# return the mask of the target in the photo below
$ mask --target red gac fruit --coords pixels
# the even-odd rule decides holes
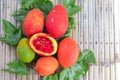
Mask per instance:
[[[62,67],[66,68],[70,67],[75,64],[78,58],[80,51],[79,53],[79,48],[76,42],[73,38],[67,38],[63,39],[59,44],[58,53],[58,60]]]
[[[42,76],[48,76],[54,73],[55,73],[55,72],[58,68],[59,67],[59,63],[58,63],[57,59],[51,56],[49,57],[42,57],[38,59],[36,64],[35,69],[38,74]]]
[[[60,5],[56,5],[51,11],[48,15],[46,19],[46,29],[47,31],[52,37],[57,38],[58,38],[64,35],[66,32],[68,28],[68,15],[67,10],[64,6],[59,4]]]
[[[36,9],[32,9],[26,16],[24,20],[23,26],[23,30],[26,36],[30,38],[33,34],[40,32],[42,32],[44,27],[44,16],[42,12],[40,11],[42,10]]]

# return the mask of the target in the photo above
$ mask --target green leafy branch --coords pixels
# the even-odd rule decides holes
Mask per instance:
[[[10,45],[15,45],[13,46],[17,45],[22,36],[22,33],[21,24],[18,28],[18,29],[11,23],[9,21],[3,20],[4,29],[5,35],[5,37],[0,37],[0,41],[3,41],[9,44]]]
[[[13,62],[11,62],[7,64],[8,68],[4,69],[3,70],[3,71],[12,73],[17,74],[24,75],[28,75],[29,73],[28,68],[27,70],[26,64],[19,60]]]
[[[21,0],[21,8],[18,10],[13,14],[14,18],[22,24],[24,20],[24,19],[27,14],[31,9],[36,8],[40,9],[44,14],[46,16],[47,16],[49,12],[50,12],[53,7],[53,5],[51,1],[49,0]]]
[[[76,29],[76,21],[74,17],[72,17],[82,9],[82,7],[80,6],[76,6],[75,2],[77,1],[75,0],[63,0],[63,4],[66,8],[68,12],[69,18],[68,30],[67,31],[63,37],[62,35],[62,37],[57,39],[58,42],[62,40],[62,39],[70,36],[71,34],[71,30]]]
[[[96,64],[96,61],[93,51],[92,51],[88,49],[84,51],[83,51],[80,55],[77,61],[77,63],[69,68],[64,69],[59,73],[48,76],[43,77],[43,80],[79,80],[80,76],[85,76],[89,69],[89,64],[91,63]]]
[[[76,6],[75,2],[77,1],[75,0],[63,0],[63,4],[66,8],[68,12],[69,18],[69,24],[68,29],[66,33],[63,37],[70,36],[71,31],[72,29],[76,29],[76,22],[74,17],[72,17],[82,9],[82,7],[80,6]]]

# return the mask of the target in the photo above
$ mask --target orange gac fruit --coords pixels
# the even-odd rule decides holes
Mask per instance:
[[[30,38],[33,34],[40,32],[42,32],[44,27],[44,16],[41,10],[34,8],[36,9],[32,9],[26,16],[23,23],[23,30],[26,36]]]
[[[80,51],[79,53],[79,48],[76,42],[73,38],[71,38],[67,37],[69,38],[65,38],[59,43],[58,54],[58,60],[62,67],[66,68],[70,67],[75,64],[78,58]]]
[[[42,57],[39,59],[38,60],[36,64],[35,69],[38,74],[42,76],[47,76],[52,74],[55,73],[55,72],[59,66],[59,64],[56,58],[50,56],[48,57]]]
[[[51,11],[48,15],[46,19],[46,24],[45,22],[46,27],[45,25],[47,31],[52,37],[57,38],[58,38],[64,35],[66,32],[68,28],[68,15],[67,10],[64,6],[59,4],[60,5],[56,5]]]
[[[34,34],[30,39],[29,42],[30,47],[34,50],[32,51],[35,51],[37,54],[45,56],[49,56],[53,55],[57,52],[57,48],[58,46],[57,42],[54,38],[49,35],[45,33],[38,33]]]

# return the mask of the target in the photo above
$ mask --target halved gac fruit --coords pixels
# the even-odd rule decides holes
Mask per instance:
[[[51,56],[47,57],[42,57],[38,59],[36,64],[35,69],[38,74],[42,76],[48,76],[52,74],[56,71],[59,66],[59,64],[56,58],[55,58]]]
[[[42,32],[44,27],[44,16],[41,10],[34,8],[36,9],[32,9],[26,16],[24,20],[23,26],[23,30],[26,36],[30,38],[33,34],[40,32]]]
[[[78,58],[80,51],[79,53],[79,48],[76,42],[73,38],[68,38],[70,37],[64,39],[59,43],[58,54],[58,60],[62,67],[66,68],[70,67],[75,64]]]
[[[56,5],[51,11],[48,15],[46,19],[46,25],[45,23],[46,27],[45,25],[47,31],[52,37],[57,38],[58,38],[64,35],[66,32],[68,28],[68,15],[67,10],[64,6],[59,4],[60,5]]]
[[[47,56],[54,55],[56,53],[57,49],[57,42],[54,38],[49,35],[45,33],[37,33],[35,34],[30,38],[29,42],[30,46],[36,53],[40,55]]]

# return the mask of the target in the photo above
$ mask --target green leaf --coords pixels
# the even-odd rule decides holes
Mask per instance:
[[[81,74],[78,72],[77,71],[74,77],[74,80],[79,80],[79,79],[82,74]]]
[[[54,74],[54,80],[60,80],[58,78],[58,74]]]
[[[18,29],[15,28],[13,24],[8,21],[4,20],[3,21],[4,27],[5,37],[0,37],[0,41],[3,41],[11,45],[17,45],[19,41],[20,40],[22,35],[21,31],[21,27],[20,25]]]
[[[58,78],[58,74],[54,74],[49,76],[45,76],[41,79],[44,80],[60,80]]]
[[[69,29],[76,29],[76,22],[74,18],[73,17],[69,17]]]
[[[75,5],[67,7],[68,12],[69,16],[71,16],[77,13],[81,10],[82,7],[78,6],[73,6]]]
[[[17,45],[18,41],[15,40],[15,36],[13,35],[9,36],[8,36],[1,38],[0,37],[0,41],[6,42],[7,44],[12,45]]]
[[[19,10],[15,12],[12,16],[18,21],[22,24],[24,20],[25,17],[29,11],[30,10],[20,8]]]
[[[22,8],[27,9],[29,9],[32,4],[33,4],[35,0],[21,0],[21,4]]]
[[[42,13],[46,14],[44,15],[47,16],[53,7],[53,5],[51,1],[49,0],[36,0],[33,5],[34,7],[38,8],[44,12]]]
[[[67,7],[70,5],[75,5],[76,0],[63,0],[63,4],[66,8]]]
[[[73,77],[77,77],[76,76],[79,77],[81,75],[84,76],[87,72],[89,69],[88,63],[84,63],[82,60],[81,62],[77,63],[73,66],[71,68],[72,74],[73,72]],[[79,75],[79,76],[78,76],[78,75]]]
[[[65,69],[64,70],[60,72],[59,76],[59,80],[68,80],[68,70],[70,69],[67,68]]]
[[[73,79],[74,77],[73,76],[75,75],[74,71],[71,69],[68,70],[69,80],[75,80]]]
[[[16,29],[14,25],[8,21],[4,20],[3,19],[4,29],[5,35],[8,36],[15,33]]]
[[[76,6],[75,4],[76,0],[63,0],[63,4],[67,9],[69,16],[72,16],[80,11],[82,7],[80,6]]]
[[[70,68],[75,72],[81,70],[82,67],[77,63],[71,67]]]
[[[27,14],[32,8],[31,9],[32,4],[36,1],[34,0],[21,0],[21,8],[15,12],[12,16],[14,16],[14,18],[22,24],[24,19]]]
[[[65,35],[69,35],[70,37],[71,31],[72,29],[76,29],[76,22],[74,18],[70,17],[69,18],[69,22],[68,29]]]
[[[10,68],[4,69],[2,69],[6,72],[8,72],[16,74],[24,75],[28,75],[29,73],[28,68],[27,70],[26,64],[19,60],[13,62],[11,62],[6,65]]]
[[[83,60],[88,63],[90,63],[90,62],[94,64],[96,64],[96,59],[92,50],[88,49],[84,51],[83,50],[83,54],[82,52],[78,60],[78,61]]]
[[[31,9],[32,4],[36,1],[34,0],[21,0],[21,8],[15,12],[12,16],[14,16],[14,17],[18,22],[19,20],[22,25],[24,19],[27,14]]]
[[[86,74],[89,69],[89,64],[83,61],[79,62],[79,64],[80,68],[79,73],[84,76],[85,74],[86,76]]]
[[[42,80],[47,80],[47,77],[49,76],[44,76],[43,75]]]
[[[49,12],[50,12],[53,7],[53,5],[51,1],[49,0],[22,0],[21,2],[21,6],[22,6],[19,10],[14,13],[13,15],[15,19],[21,22],[22,25],[23,22],[25,17],[30,10],[34,8],[38,8],[43,12],[45,16],[47,16]]]
[[[48,76],[48,79],[46,80],[54,80],[53,77],[54,76]]]

